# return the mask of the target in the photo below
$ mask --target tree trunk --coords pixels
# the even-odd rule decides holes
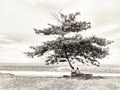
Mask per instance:
[[[73,68],[72,64],[71,64],[69,59],[67,53],[65,45],[64,46],[64,50],[65,56],[68,62],[71,69]]]
[[[68,62],[70,67],[71,67],[71,70],[73,68],[72,64],[70,62],[69,58],[66,58]]]

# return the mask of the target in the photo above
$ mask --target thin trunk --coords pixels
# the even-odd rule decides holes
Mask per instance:
[[[67,60],[69,64],[69,65],[71,68],[72,70],[73,67],[71,63],[70,62],[69,58],[67,58]]]
[[[71,64],[67,54],[66,48],[64,48],[64,50],[65,56],[68,62],[71,69],[73,68],[72,64]]]

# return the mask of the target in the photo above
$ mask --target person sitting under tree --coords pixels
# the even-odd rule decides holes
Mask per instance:
[[[72,77],[76,75],[76,71],[74,67],[72,67],[71,71],[71,75]]]
[[[71,71],[71,76],[74,77],[72,76],[76,76],[80,75],[80,71],[78,67],[76,69],[73,67]]]
[[[76,73],[78,75],[80,75],[80,71],[78,67],[77,66]]]

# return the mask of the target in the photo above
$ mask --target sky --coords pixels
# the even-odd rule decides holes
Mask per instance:
[[[40,63],[42,58],[44,57],[40,58],[31,59],[26,57],[23,53],[25,51],[29,50],[29,45],[34,45],[41,44],[42,41],[46,41],[53,38],[54,37],[50,37],[38,36],[34,34],[33,28],[42,28],[47,27],[47,23],[55,23],[53,18],[51,14],[52,14],[56,13],[60,11],[66,14],[75,12],[80,11],[81,15],[80,19],[83,20],[90,21],[92,26],[92,28],[86,32],[89,34],[90,33],[100,37],[106,37],[106,38],[114,41],[114,42],[110,47],[111,52],[110,50],[111,55],[107,56],[108,57],[103,60],[101,60],[101,63],[118,64],[120,64],[120,59],[119,61],[120,55],[119,56],[120,50],[120,41],[119,43],[120,37],[120,4],[119,6],[120,0],[0,0],[0,63]]]

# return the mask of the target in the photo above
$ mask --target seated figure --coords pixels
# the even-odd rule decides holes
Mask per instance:
[[[77,66],[76,72],[76,76],[79,76],[81,74],[79,68]]]
[[[76,69],[75,71],[74,67],[72,67],[71,74],[71,76],[75,76],[76,74]]]
[[[77,66],[76,73],[79,74],[80,74],[80,71],[78,67]]]
[[[79,76],[80,75],[80,71],[78,67],[75,69],[74,70],[74,66],[71,71],[71,75],[72,77],[75,76]]]

